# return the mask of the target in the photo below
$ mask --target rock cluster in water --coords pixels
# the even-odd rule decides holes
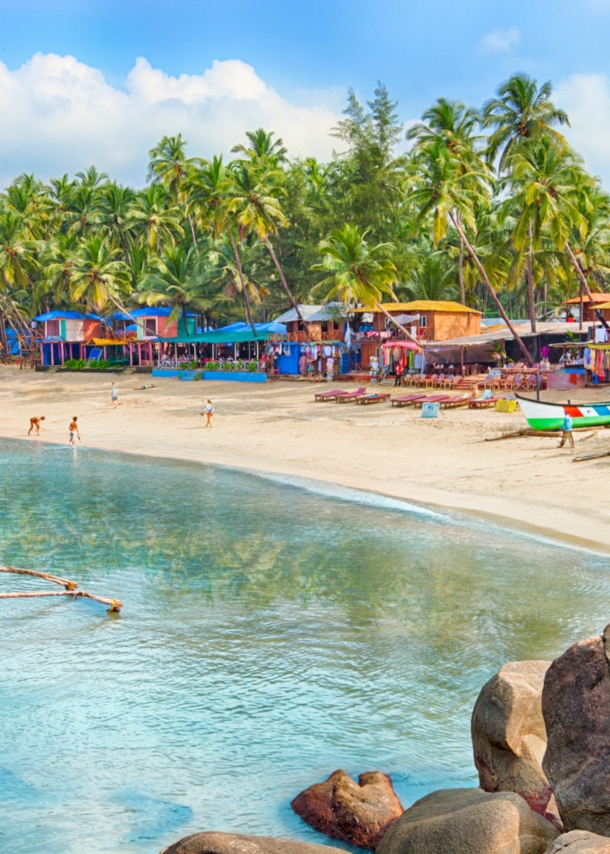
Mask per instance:
[[[387,776],[379,772],[362,773],[357,784],[343,771],[336,771],[325,782],[312,785],[294,799],[292,806],[303,819],[327,835],[382,854],[610,854],[610,624],[602,635],[576,643],[554,662],[532,661],[507,663],[482,689],[472,714],[472,737],[475,764],[479,773],[480,788],[444,789],[429,794],[404,811]],[[337,854],[338,849],[277,839],[217,833],[204,833],[184,838],[161,854]]]

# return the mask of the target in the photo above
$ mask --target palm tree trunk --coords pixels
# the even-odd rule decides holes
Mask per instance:
[[[458,277],[460,292],[460,301],[462,305],[466,305],[465,287],[463,265],[464,267],[464,241],[460,235],[460,247],[458,259]]]
[[[528,246],[527,269],[527,307],[532,333],[536,333],[536,316],[534,290],[533,256],[532,237],[532,226],[530,222],[528,226],[528,235],[529,241]]]
[[[393,317],[390,314],[380,303],[376,303],[376,308],[380,311],[396,326],[413,342],[417,345],[419,349],[423,351],[423,347],[413,335]]]
[[[501,316],[514,338],[526,358],[528,364],[532,366],[532,359],[530,354],[523,342],[511,323],[497,295],[490,282],[486,272],[480,260],[467,239],[461,227],[452,213],[450,213],[450,217],[453,223],[464,242],[465,246],[477,267],[489,294],[492,298]]]
[[[269,235],[264,235],[262,239],[266,246],[271,256],[278,273],[282,285],[287,295],[289,300],[299,319],[303,324],[308,334],[309,334],[309,326],[302,315],[299,306],[294,297],[287,283],[280,265],[268,236]]]
[[[188,215],[188,219],[191,231],[192,239],[197,259],[199,259],[199,251],[197,246],[196,233],[195,227],[190,212]]]
[[[227,229],[229,236],[237,268],[241,286],[245,301],[247,319],[249,320],[253,334],[256,338],[256,330],[251,310],[248,291],[244,280],[241,260],[236,242],[230,226],[228,226]]]
[[[592,309],[594,308],[594,304],[592,294],[585,276],[582,269],[571,248],[567,240],[565,246],[567,252],[578,276],[582,287],[589,297],[589,303]],[[610,330],[610,327],[600,311],[598,316],[606,330]]]

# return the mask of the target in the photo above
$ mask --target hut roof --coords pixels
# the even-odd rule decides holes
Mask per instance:
[[[591,293],[593,303],[610,303],[610,293]],[[580,297],[576,297],[568,300],[567,299],[565,305],[578,305],[580,302]],[[583,303],[588,304],[590,301],[588,294],[583,294]],[[601,309],[602,305],[597,305],[596,307]]]
[[[412,312],[437,312],[481,314],[481,312],[453,301],[427,300],[417,300],[406,303],[385,303],[381,304],[382,308],[389,313],[398,311],[407,313]],[[376,313],[380,313],[381,309],[374,307],[364,307],[352,310],[359,313],[369,312]]]

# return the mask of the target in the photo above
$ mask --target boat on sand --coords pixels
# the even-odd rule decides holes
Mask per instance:
[[[573,404],[569,402],[563,403],[553,403],[539,401],[516,395],[523,413],[530,427],[536,430],[558,430],[562,428],[565,414],[569,414],[573,418],[573,427],[595,427],[610,424],[610,402],[588,403]]]

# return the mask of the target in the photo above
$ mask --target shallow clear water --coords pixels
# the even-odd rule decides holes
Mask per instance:
[[[576,640],[601,630],[610,616],[609,558],[453,515],[428,512],[392,500],[329,489],[327,494],[218,468],[0,440],[0,561],[18,566],[50,569],[78,580],[85,589],[124,600],[123,614],[113,618],[97,603],[64,599],[0,600],[0,850],[30,854],[99,854],[107,852],[154,854],[169,842],[196,830],[221,829],[327,842],[293,815],[288,804],[296,793],[341,766],[354,774],[375,768],[389,772],[405,805],[437,787],[476,784],[469,739],[469,716],[480,686],[505,661],[528,657],[551,658]],[[44,583],[1,575],[0,590],[41,589]]]

